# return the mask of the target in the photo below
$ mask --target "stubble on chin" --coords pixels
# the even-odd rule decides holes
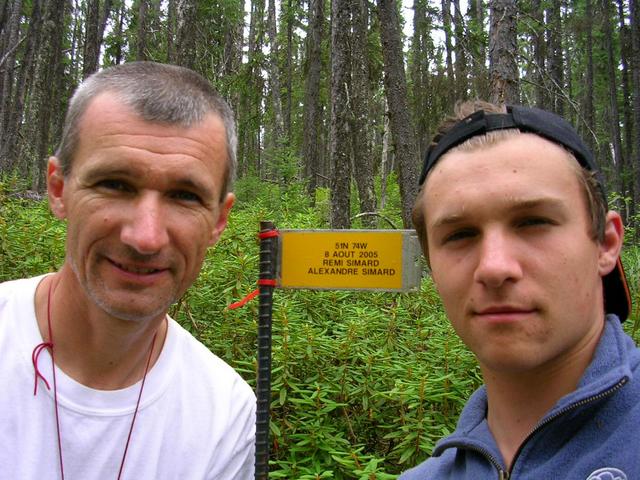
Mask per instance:
[[[76,263],[72,257],[70,264],[78,283],[81,287],[87,300],[111,317],[130,322],[143,322],[166,315],[171,305],[178,301],[180,297],[177,291],[173,291],[164,302],[159,303],[155,308],[149,309],[149,305],[120,304],[109,298],[109,288],[101,278],[98,272],[87,272],[87,278],[83,278]],[[157,300],[156,296],[153,300]]]

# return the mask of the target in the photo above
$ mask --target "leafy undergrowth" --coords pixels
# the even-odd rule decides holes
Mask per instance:
[[[271,479],[393,479],[400,472],[426,458],[437,440],[454,429],[459,411],[471,392],[481,383],[480,373],[473,357],[453,333],[431,281],[426,275],[419,292],[401,294],[334,291],[276,290],[273,297],[273,330],[271,456]],[[260,220],[272,220],[278,228],[326,228],[327,202],[321,196],[312,209],[301,187],[259,189],[244,185],[244,189],[253,194],[242,196],[233,210],[228,227],[217,246],[209,252],[198,281],[172,309],[172,315],[218,355],[237,369],[254,387],[256,375],[257,300],[235,311],[226,307],[254,289],[258,274],[258,227]],[[0,187],[0,281],[54,271],[63,262],[65,225],[51,217],[45,202],[4,196]],[[631,284],[635,308],[633,316],[625,325],[638,342],[638,280],[640,276],[640,248],[628,245],[623,258]]]
[[[480,374],[473,357],[463,346],[449,326],[431,281],[426,277],[420,292],[401,294],[335,291],[275,290],[273,298],[273,328],[271,458],[270,478],[297,479],[393,479],[401,471],[425,459],[437,440],[454,428],[458,413],[465,400],[480,383]],[[226,307],[255,288],[258,275],[258,230],[260,220],[271,220],[280,228],[326,228],[321,209],[300,208],[301,201],[288,198],[253,198],[251,205],[239,203],[220,242],[210,253],[199,279],[174,312],[177,318],[216,353],[237,368],[251,384],[255,386],[258,303],[256,299],[240,309],[230,310]]]

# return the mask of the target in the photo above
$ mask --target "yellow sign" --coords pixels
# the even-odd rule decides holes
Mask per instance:
[[[394,291],[404,291],[416,287],[420,278],[420,272],[414,257],[419,256],[415,232],[409,230],[281,230],[279,286],[286,288],[358,289]]]

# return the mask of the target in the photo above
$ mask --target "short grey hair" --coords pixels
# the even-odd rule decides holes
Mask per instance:
[[[119,100],[132,109],[146,121],[189,127],[203,121],[207,114],[212,113],[220,117],[225,129],[228,162],[221,192],[221,201],[231,189],[236,169],[237,136],[233,112],[227,103],[203,76],[187,68],[153,62],[131,62],[106,68],[90,76],[81,83],[70,100],[65,120],[61,141],[55,154],[61,162],[62,172],[66,177],[71,172],[74,156],[79,140],[79,123],[91,101],[99,95],[106,92],[115,94]]]

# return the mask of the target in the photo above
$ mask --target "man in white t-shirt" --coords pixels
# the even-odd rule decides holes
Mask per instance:
[[[149,62],[135,62],[108,68],[85,79],[69,104],[61,145],[49,162],[47,172],[49,203],[54,216],[67,221],[66,258],[59,272],[0,285],[0,480],[31,479],[107,480],[112,479],[249,479],[254,476],[255,396],[248,385],[234,370],[199,343],[166,314],[171,304],[181,297],[198,275],[208,248],[214,245],[224,230],[235,196],[229,191],[234,172],[236,140],[233,113],[205,79],[188,69]]]

